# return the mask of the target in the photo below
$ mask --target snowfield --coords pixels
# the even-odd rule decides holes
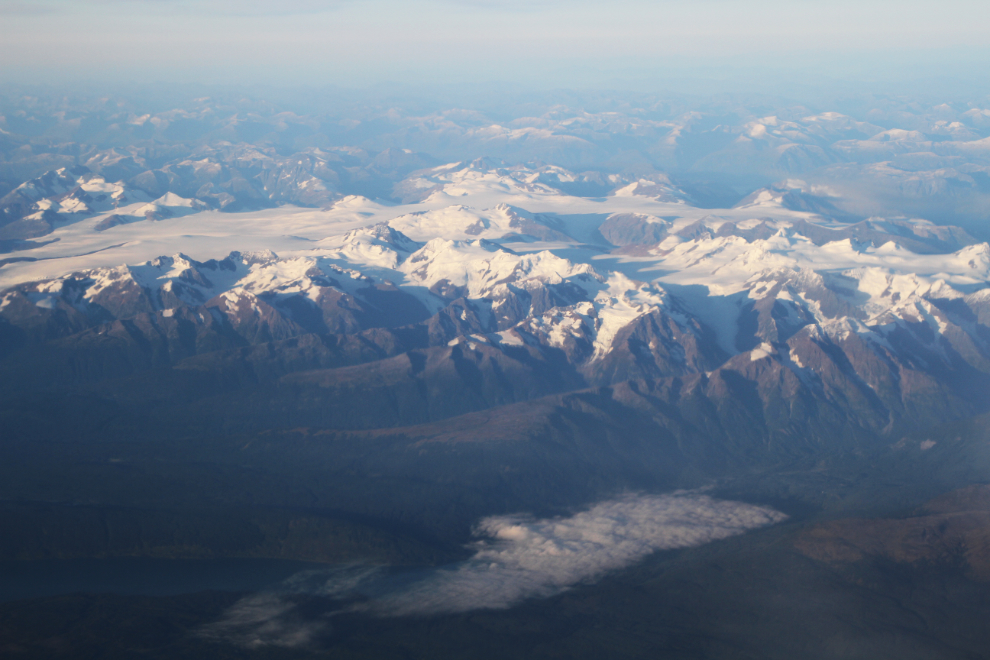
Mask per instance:
[[[437,287],[451,288],[470,300],[486,301],[496,313],[517,292],[551,287],[558,303],[512,324],[536,341],[560,348],[568,336],[586,341],[595,360],[608,354],[617,335],[636,320],[661,308],[683,329],[696,317],[713,331],[720,347],[730,355],[742,352],[735,342],[742,304],[773,294],[779,320],[812,318],[825,333],[843,337],[851,332],[873,336],[877,342],[892,319],[925,320],[941,335],[950,324],[932,301],[984,295],[990,275],[990,245],[971,241],[919,255],[904,245],[945,245],[945,232],[924,220],[890,222],[872,218],[864,233],[851,236],[849,226],[812,213],[785,209],[780,196],[767,188],[731,210],[694,208],[670,186],[640,181],[604,198],[578,198],[533,182],[536,174],[495,168],[481,162],[443,166],[414,175],[405,183],[432,191],[421,201],[393,206],[352,195],[320,210],[290,206],[235,214],[204,209],[201,203],[171,194],[72,219],[0,263],[0,289],[40,281],[31,294],[35,306],[46,307],[65,279],[84,272],[90,283],[82,299],[91,300],[109,285],[126,281],[145,289],[180,285],[173,300],[199,304],[217,296],[304,296],[316,302],[326,286],[354,296],[361,288],[386,283],[409,291],[431,311],[445,307]],[[616,218],[657,227],[659,242],[615,248],[598,230]],[[192,263],[224,258],[234,252],[230,268],[195,280]],[[482,339],[495,345],[527,342],[524,335],[501,326]],[[118,185],[90,179],[82,188],[126,200],[129,194]],[[752,361],[775,352],[765,342],[751,352]],[[769,121],[751,127],[757,137],[778,124]],[[106,228],[105,221],[112,213],[130,220]],[[49,203],[40,190],[30,189],[40,208]],[[823,303],[823,291],[840,301]],[[54,192],[65,194],[64,181]]]

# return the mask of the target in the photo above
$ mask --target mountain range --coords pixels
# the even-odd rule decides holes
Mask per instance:
[[[462,562],[462,577],[498,548],[476,540],[479,528],[519,551],[521,570],[531,570],[525,544],[554,525],[583,530],[589,516],[679,515],[716,521],[719,497],[739,504],[727,524],[683,543],[620,536],[632,559],[767,527],[752,539],[785,538],[789,562],[815,562],[815,572],[871,562],[966,568],[967,580],[985,581],[985,416],[990,412],[990,252],[984,220],[988,111],[882,101],[860,116],[783,106],[772,116],[721,101],[701,112],[663,104],[588,111],[557,105],[498,123],[479,111],[371,112],[349,122],[199,99],[181,110],[142,114],[104,101],[67,112],[31,99],[7,100],[0,129],[6,190],[0,202],[0,412],[5,459],[0,464],[0,559],[7,561],[137,557],[180,559],[243,558],[424,567]],[[536,597],[551,598],[606,572],[577,562],[574,577],[537,577]],[[622,500],[643,493],[673,493],[682,500]],[[444,573],[437,590],[460,585]]]

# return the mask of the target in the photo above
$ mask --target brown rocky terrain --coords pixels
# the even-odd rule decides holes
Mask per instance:
[[[794,544],[806,555],[820,561],[834,563],[847,563],[879,558],[910,565],[961,565],[972,578],[990,582],[990,485],[973,485],[946,494],[928,502],[913,515],[902,518],[836,520],[820,524],[804,532]]]

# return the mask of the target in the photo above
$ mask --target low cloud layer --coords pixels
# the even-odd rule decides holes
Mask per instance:
[[[235,604],[221,620],[202,630],[202,635],[246,646],[305,646],[326,629],[327,619],[303,620],[293,600],[303,594],[338,599],[361,598],[361,604],[344,606],[343,610],[367,612],[379,616],[425,616],[483,609],[503,609],[529,598],[544,598],[559,594],[576,585],[591,583],[606,573],[632,565],[655,551],[696,546],[783,521],[787,515],[766,507],[716,499],[697,493],[677,493],[665,495],[630,495],[599,503],[590,509],[568,517],[540,519],[520,515],[487,517],[477,525],[473,557],[455,567],[431,571],[415,582],[397,580],[374,567],[355,566],[301,573],[286,581],[278,592],[247,597]]]
[[[327,623],[325,618],[307,618],[300,613],[296,603],[299,596],[318,596],[331,598],[346,597],[354,592],[363,584],[372,583],[381,572],[381,568],[361,565],[352,565],[325,570],[300,572],[284,581],[276,591],[245,596],[229,608],[221,619],[200,629],[199,635],[204,638],[250,648],[271,646],[291,648],[309,646],[319,634],[326,632]]]
[[[372,607],[377,613],[391,615],[419,615],[459,612],[483,608],[505,608],[527,598],[553,596],[574,585],[593,581],[607,572],[628,566],[659,550],[696,546],[781,521],[787,516],[771,509],[737,502],[716,500],[700,494],[676,494],[657,496],[629,496],[600,503],[589,510],[570,517],[541,520],[517,516],[486,517],[478,526],[478,534],[486,538],[477,542],[475,556],[454,569],[440,570],[403,591],[380,598]]]

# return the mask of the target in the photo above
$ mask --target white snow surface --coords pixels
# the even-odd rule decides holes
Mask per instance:
[[[896,317],[924,320],[942,332],[945,316],[928,300],[985,295],[990,275],[990,244],[979,243],[948,254],[917,254],[896,243],[866,244],[847,239],[816,245],[795,228],[802,221],[835,230],[838,226],[813,214],[785,209],[768,190],[744,208],[701,210],[672,197],[634,194],[632,189],[606,198],[577,198],[498,168],[455,163],[416,174],[411,183],[435,190],[422,202],[391,206],[351,195],[324,209],[282,207],[238,214],[198,209],[199,203],[169,193],[154,201],[134,201],[113,212],[136,217],[166,209],[171,216],[161,222],[133,221],[95,232],[94,227],[108,213],[60,226],[17,255],[35,259],[0,265],[0,291],[25,282],[54,280],[79,271],[93,271],[89,298],[119,278],[132,278],[140,287],[173,280],[189,267],[188,260],[221,259],[235,249],[243,255],[235,270],[210,274],[210,297],[228,291],[316,294],[312,276],[329,273],[343,287],[384,280],[410,288],[434,309],[443,304],[426,291],[441,282],[465,288],[469,298],[491,300],[496,307],[512,287],[528,291],[548,284],[574,286],[585,301],[527,320],[527,332],[545,335],[552,346],[579,332],[593,342],[595,355],[606,354],[618,332],[636,318],[669,304],[671,295],[716,333],[723,348],[735,355],[733,341],[740,302],[776,292],[778,299],[813,314],[829,332],[875,332]],[[610,251],[595,234],[607,217],[618,213],[635,213],[669,223],[669,238],[645,253]],[[816,286],[822,277],[842,277],[848,284],[844,300],[864,313],[856,323],[826,317],[815,299],[798,289]],[[766,224],[774,234],[758,240],[715,234],[726,222],[746,231]],[[82,189],[117,199],[125,194],[120,185],[90,178]],[[541,223],[554,231],[553,240],[519,236],[522,223]],[[523,345],[525,337],[509,329],[489,338],[490,342]],[[751,134],[782,130],[786,123],[763,120],[750,127]],[[709,230],[678,237],[677,231],[701,225]],[[51,304],[51,296],[38,289],[36,305]],[[750,353],[753,360],[772,352],[762,346]],[[918,219],[918,235],[930,230],[930,223]],[[841,121],[841,116],[816,118],[820,122]],[[907,139],[889,132],[886,139]]]

